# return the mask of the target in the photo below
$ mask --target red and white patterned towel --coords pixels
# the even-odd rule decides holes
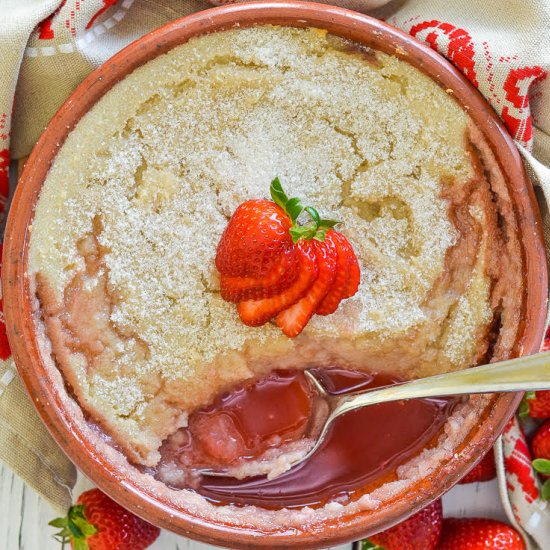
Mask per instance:
[[[11,16],[0,21],[0,65],[4,76],[0,83],[0,217],[4,211],[8,195],[9,149],[15,159],[27,155],[46,124],[69,94],[88,73],[134,39],[170,20],[210,6],[203,0],[9,0],[3,10]],[[484,0],[467,0],[455,4],[445,0],[407,0],[390,3],[379,9],[388,0],[336,0],[331,3],[366,12],[375,8],[374,14],[429,45],[450,60],[488,100],[500,116],[522,152],[532,180],[550,199],[550,0],[509,0],[505,2],[488,2]],[[542,549],[550,549],[550,513],[539,498],[537,482],[532,470],[527,443],[518,420],[513,419],[496,448],[500,458],[502,495],[512,521],[516,521]],[[0,395],[10,382],[17,384],[2,323],[0,318]],[[15,468],[27,449],[9,448],[0,441],[0,457]],[[28,403],[21,403],[11,417],[33,414]],[[550,218],[543,208],[543,224],[550,244]],[[31,485],[38,487],[37,481],[24,471],[24,476]],[[47,437],[37,432],[36,437]],[[550,348],[550,338],[545,345]]]

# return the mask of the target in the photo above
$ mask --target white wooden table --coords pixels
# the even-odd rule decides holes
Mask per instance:
[[[49,505],[10,471],[6,468],[0,465],[0,550],[60,550],[60,545],[51,537],[55,530],[46,524],[56,515]],[[444,497],[444,512],[446,516],[467,516],[490,517],[507,520],[501,506],[495,481],[456,487]],[[208,550],[214,547],[189,540],[164,531],[150,550]],[[351,545],[342,545],[330,550],[351,550]]]

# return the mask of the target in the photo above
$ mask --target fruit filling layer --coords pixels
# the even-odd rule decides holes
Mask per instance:
[[[182,464],[191,468],[209,467],[214,468],[224,468],[236,462],[257,457],[269,448],[282,446],[287,442],[297,440],[304,434],[311,410],[311,391],[303,374],[290,371],[279,371],[258,382],[251,382],[240,388],[218,398],[214,404],[191,414],[188,427],[181,429],[167,440],[161,449],[162,462],[175,450],[177,461]]]
[[[266,378],[244,385],[218,398],[214,404],[191,415],[188,427],[180,429],[165,442],[161,449],[161,460],[155,476],[175,488],[191,487],[214,503],[252,504],[264,507],[289,507],[318,506],[335,499],[344,504],[358,491],[372,489],[385,481],[394,481],[398,467],[431,443],[452,411],[455,401],[448,399],[426,399],[383,404],[350,413],[337,421],[321,450],[301,465],[273,479],[262,476],[237,480],[232,477],[223,478],[193,475],[193,469],[205,467],[219,470],[239,462],[244,469],[248,460],[264,456],[267,449],[279,449],[290,442],[300,440],[306,429],[314,394],[302,371],[275,371]],[[397,383],[396,378],[331,367],[324,369],[312,369],[332,395]]]

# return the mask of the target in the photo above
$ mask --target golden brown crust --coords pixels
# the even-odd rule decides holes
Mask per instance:
[[[481,188],[479,194],[484,193],[483,198],[486,205],[487,217],[487,230],[493,245],[488,249],[487,274],[493,281],[490,306],[496,317],[493,331],[497,336],[493,346],[491,357],[492,361],[509,359],[514,350],[523,312],[525,288],[523,277],[524,257],[520,242],[519,228],[507,183],[495,156],[477,128],[472,125],[469,130],[469,142],[472,148],[472,161],[479,178],[489,182],[489,188]]]

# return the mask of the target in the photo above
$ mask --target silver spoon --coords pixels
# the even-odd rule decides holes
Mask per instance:
[[[400,400],[472,394],[529,391],[550,389],[550,351],[444,374],[415,380],[378,389],[372,389],[360,392],[336,395],[330,395],[311,371],[304,371],[317,395],[313,399],[312,414],[304,436],[315,441],[313,446],[308,452],[291,463],[288,469],[293,468],[313,455],[323,443],[329,430],[335,419],[347,413],[367,406]],[[231,476],[230,470],[205,469],[198,470],[200,474],[210,476]]]

